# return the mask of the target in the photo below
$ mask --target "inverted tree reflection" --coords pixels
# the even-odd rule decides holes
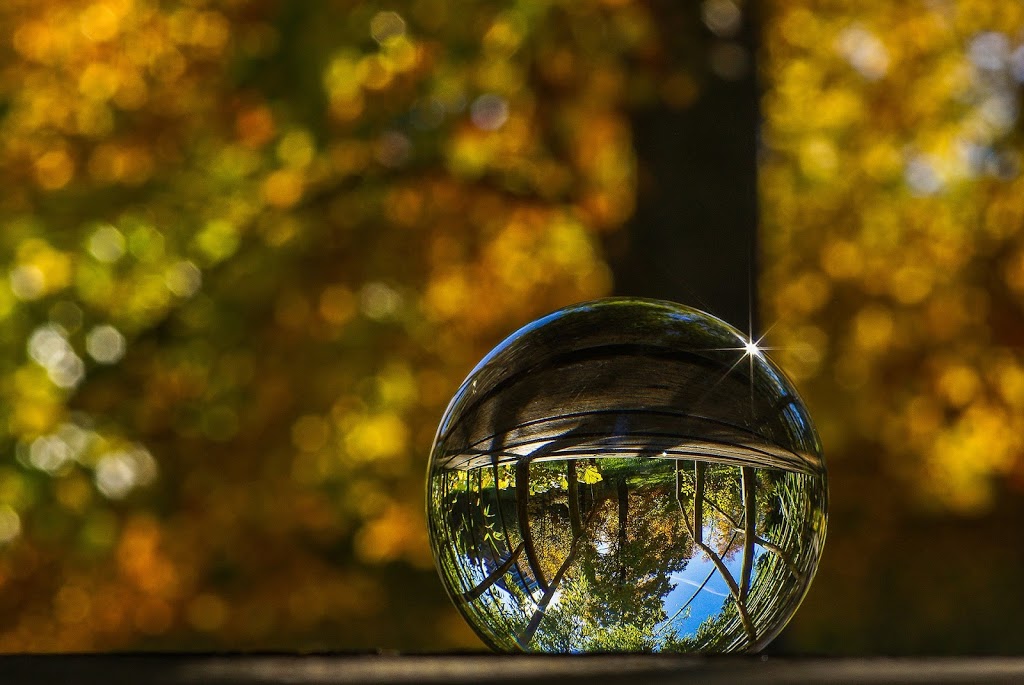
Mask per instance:
[[[481,637],[503,649],[535,651],[661,651],[759,648],[774,636],[758,626],[773,626],[771,619],[800,600],[786,589],[807,581],[809,550],[819,541],[797,532],[823,503],[804,504],[803,480],[815,476],[705,461],[652,458],[526,459],[514,465],[447,471],[435,477],[432,497],[448,514],[441,520],[458,542],[457,549],[442,550],[442,562],[463,585],[459,599],[464,611],[479,615],[489,632]]]

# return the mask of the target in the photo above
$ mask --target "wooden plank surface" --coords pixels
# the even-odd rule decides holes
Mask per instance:
[[[570,685],[574,683],[652,683],[660,685],[707,683],[803,684],[808,683],[1024,683],[1024,657],[946,658],[844,658],[840,659],[806,658],[730,657],[722,658],[645,655],[597,656],[396,655],[380,654],[352,655],[12,655],[0,656],[0,684],[118,685],[123,684],[187,685],[198,684],[225,685],[327,684],[508,683]]]

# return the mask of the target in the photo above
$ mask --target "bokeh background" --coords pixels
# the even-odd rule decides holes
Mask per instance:
[[[422,514],[426,458],[440,414],[464,375],[487,350],[522,323],[567,303],[622,292],[678,298],[744,325],[755,303],[766,344],[802,390],[821,431],[832,478],[830,537],[818,579],[797,618],[770,650],[794,653],[1024,653],[1024,223],[1021,99],[1024,70],[1024,5],[1006,0],[915,0],[897,3],[847,3],[836,0],[570,1],[4,0],[0,19],[0,650],[479,648],[451,607],[432,568]]]

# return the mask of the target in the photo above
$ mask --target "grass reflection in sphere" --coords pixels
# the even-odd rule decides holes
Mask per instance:
[[[497,651],[564,652],[652,651],[677,652],[754,652],[766,646],[792,617],[810,585],[822,551],[826,531],[827,483],[820,443],[804,405],[780,370],[744,334],[708,314],[678,304],[651,300],[612,298],[567,307],[529,324],[501,343],[476,366],[454,397],[441,422],[429,461],[427,515],[434,560],[451,599],[484,642]]]

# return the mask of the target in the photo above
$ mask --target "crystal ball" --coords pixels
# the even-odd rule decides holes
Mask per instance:
[[[820,442],[804,404],[782,372],[752,340],[728,324],[704,312],[671,302],[626,298],[611,298],[569,306],[528,324],[502,342],[476,366],[458,390],[442,418],[430,456],[427,489],[429,535],[437,570],[453,602],[484,643],[501,652],[756,652],[772,640],[796,612],[815,574],[825,539],[827,516],[827,480]]]

